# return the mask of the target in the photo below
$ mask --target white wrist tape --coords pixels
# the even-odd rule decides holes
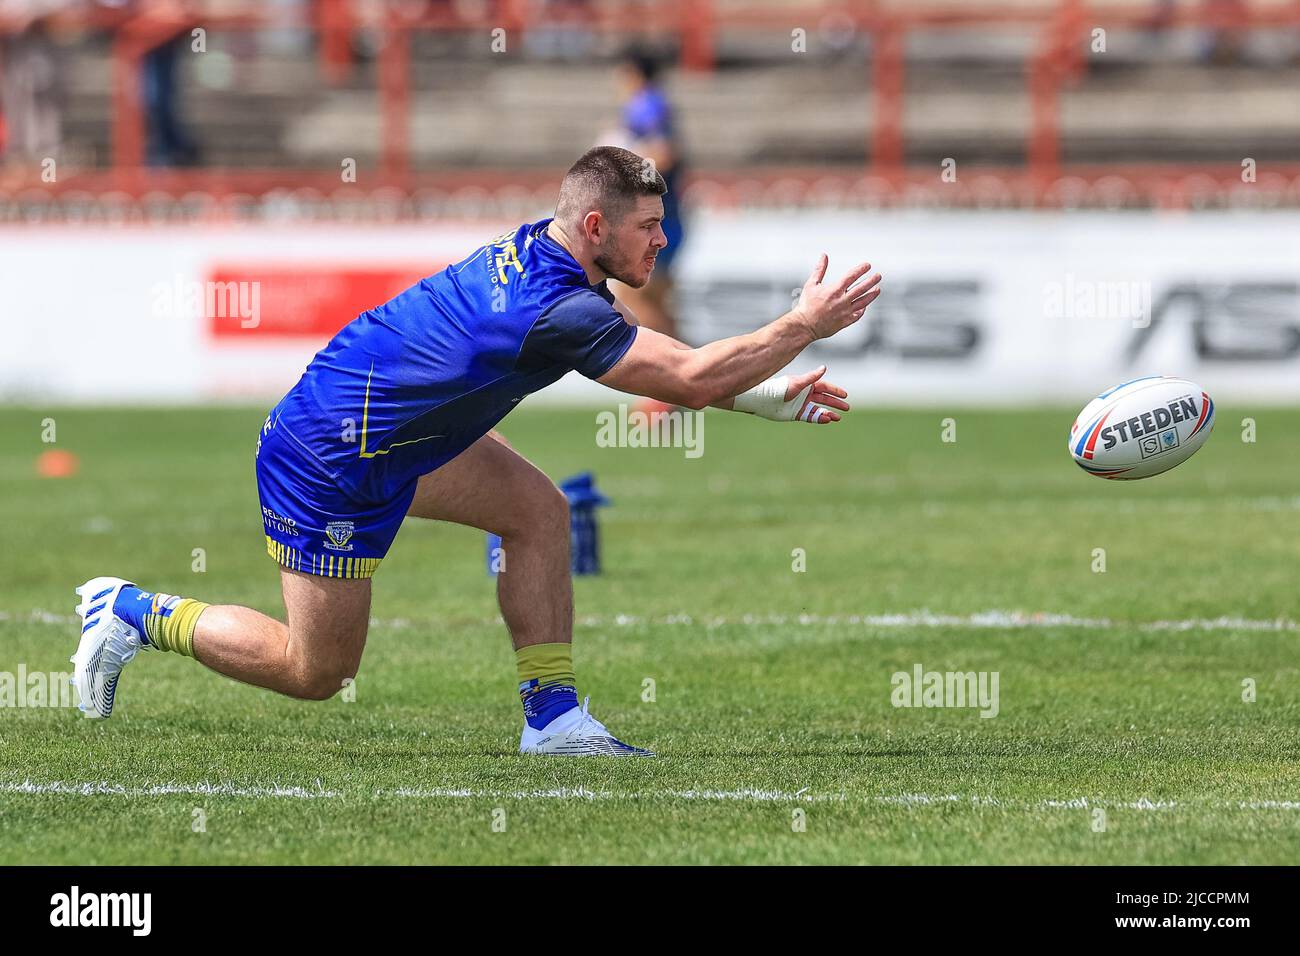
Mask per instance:
[[[812,389],[811,384],[799,392],[793,399],[786,401],[784,397],[789,387],[790,376],[786,375],[771,378],[734,398],[734,409],[772,420],[781,421],[793,421],[798,417]],[[812,405],[809,413],[814,414],[821,411],[820,406]]]

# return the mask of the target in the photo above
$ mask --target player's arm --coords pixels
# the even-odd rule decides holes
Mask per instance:
[[[613,388],[696,409],[712,405],[760,413],[776,404],[774,399],[764,401],[762,409],[750,406],[746,394],[761,384],[770,392],[778,380],[768,381],[814,341],[828,337],[856,322],[879,294],[879,273],[861,282],[872,266],[863,262],[834,285],[824,281],[828,260],[823,254],[806,283],[794,308],[777,320],[751,333],[724,339],[693,349],[667,336],[642,328],[622,359],[597,380]],[[813,383],[821,379],[822,369],[813,374]]]
[[[781,402],[781,418],[823,424],[839,421],[840,417],[835,410],[848,411],[847,391],[822,378],[826,372],[825,365],[804,374],[783,377],[783,391],[778,385],[768,389],[774,399],[779,395]],[[613,306],[631,326],[640,326],[637,316],[617,297]],[[731,411],[736,410],[736,395],[710,403],[710,407]],[[689,351],[691,346],[664,334],[675,349]],[[745,407],[739,411],[751,411]]]

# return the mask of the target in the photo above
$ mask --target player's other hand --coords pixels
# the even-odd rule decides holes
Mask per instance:
[[[842,417],[834,410],[847,411],[851,408],[847,401],[847,390],[822,379],[828,369],[823,365],[809,372],[790,376],[785,401],[791,402],[808,389],[803,403],[795,413],[794,420],[823,424],[840,421]]]
[[[879,284],[882,278],[877,272],[864,279],[871,270],[871,263],[861,263],[836,283],[824,282],[828,266],[828,256],[823,253],[803,287],[794,311],[806,325],[815,340],[830,337],[860,319],[868,306],[880,293]]]

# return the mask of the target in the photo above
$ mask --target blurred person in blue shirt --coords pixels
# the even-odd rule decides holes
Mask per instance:
[[[673,109],[666,93],[659,82],[661,63],[655,56],[645,50],[633,49],[625,54],[618,65],[617,78],[623,101],[619,144],[652,161],[669,188],[663,198],[664,216],[662,227],[669,244],[659,252],[649,281],[640,290],[619,286],[619,294],[637,314],[642,325],[679,339],[672,301],[674,262],[682,246],[684,231],[681,202],[682,158]]]

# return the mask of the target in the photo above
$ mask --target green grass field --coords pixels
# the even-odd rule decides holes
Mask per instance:
[[[1209,445],[1176,471],[1145,482],[1101,482],[1074,468],[1063,447],[1072,412],[955,412],[958,442],[940,442],[942,411],[860,411],[831,429],[708,414],[703,458],[688,461],[679,449],[598,449],[592,412],[520,410],[502,431],[555,479],[590,467],[615,504],[603,513],[606,574],[577,581],[579,691],[617,735],[660,752],[653,762],[518,757],[519,707],[511,652],[484,567],[484,536],[469,529],[410,521],[376,578],[373,628],[352,701],[298,702],[234,683],[173,655],[144,655],[126,669],[112,720],[85,721],[73,707],[0,708],[0,863],[457,863],[1292,863],[1300,857],[1300,637],[1295,624],[1300,542],[1300,412],[1221,406]],[[9,410],[0,412],[0,671],[63,672],[76,642],[73,587],[94,574],[117,574],[157,589],[279,613],[278,575],[264,551],[251,462],[262,410]],[[892,674],[924,670],[998,672],[1000,712],[891,706]],[[43,417],[56,419],[58,447],[80,456],[80,474],[59,480],[35,477]],[[1258,442],[1241,441],[1242,417],[1257,419]],[[807,571],[792,572],[793,549],[805,549]],[[195,548],[204,548],[206,572],[192,571]],[[1105,549],[1105,573],[1093,572],[1096,548]],[[1242,701],[1248,677],[1258,699]]]

